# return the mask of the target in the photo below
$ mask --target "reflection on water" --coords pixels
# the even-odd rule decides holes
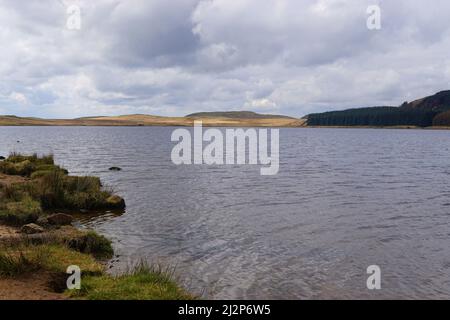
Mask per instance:
[[[1,127],[0,156],[12,151],[54,153],[57,161],[74,174],[90,174],[98,176],[127,200],[127,211],[122,215],[111,214],[85,217],[79,220],[83,226],[95,228],[114,240],[114,246],[120,257],[114,264],[113,272],[142,257],[151,261],[176,266],[179,274],[188,286],[210,298],[450,298],[450,157],[450,136],[448,131],[337,129],[282,129],[280,133],[280,173],[275,176],[260,176],[258,166],[175,166],[170,161],[172,128],[42,127]],[[382,290],[375,292],[366,290],[366,268],[373,264],[380,265],[382,272]],[[124,168],[119,172],[107,171],[112,165]]]
[[[77,227],[82,228],[95,229],[96,225],[101,224],[110,220],[118,217],[125,213],[125,211],[108,211],[104,212],[88,212],[84,213],[80,212],[72,212],[70,213],[74,218]]]

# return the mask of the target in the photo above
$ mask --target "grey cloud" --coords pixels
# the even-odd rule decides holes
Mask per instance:
[[[198,2],[197,0],[180,0],[175,3],[168,1],[137,1],[131,2],[125,1],[121,2],[113,8],[100,24],[102,31],[116,36],[110,37],[111,41],[105,56],[122,65],[127,65],[131,67],[168,67],[178,64],[187,64],[198,45],[198,40],[192,31],[193,26],[190,17]],[[99,17],[92,21],[93,27],[103,17]]]

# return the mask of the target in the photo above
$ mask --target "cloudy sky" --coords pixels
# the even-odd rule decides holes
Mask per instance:
[[[180,0],[0,0],[0,114],[48,117],[70,117],[143,113],[174,116],[198,111],[243,110],[299,116],[318,111],[377,105],[394,105],[450,88],[450,2],[446,0]],[[382,30],[369,30],[366,25],[368,6],[375,4],[381,7]],[[75,4],[81,9],[81,29],[69,30],[66,22],[75,15],[67,13],[67,8]]]

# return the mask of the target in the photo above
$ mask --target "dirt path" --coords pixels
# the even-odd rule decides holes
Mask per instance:
[[[40,271],[39,273],[22,276],[18,279],[6,278],[0,278],[0,300],[66,300],[67,298],[62,294],[53,292],[49,285],[51,279],[49,275]]]
[[[38,272],[40,273],[23,276],[19,278],[0,278],[0,300],[58,300],[65,299],[64,295],[56,293],[48,286],[51,279],[49,275],[44,272]],[[11,227],[0,224],[0,241],[7,239],[8,241],[16,238],[20,238],[20,234],[18,234],[16,228]]]

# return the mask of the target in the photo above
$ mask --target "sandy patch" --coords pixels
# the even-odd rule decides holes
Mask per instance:
[[[51,278],[49,274],[42,272],[38,272],[38,273],[20,277],[16,279],[12,278],[0,278],[0,300],[64,300],[67,298],[62,294],[53,292],[49,285]]]

